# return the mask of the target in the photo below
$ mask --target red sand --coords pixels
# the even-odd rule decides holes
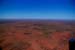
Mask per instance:
[[[52,23],[54,22],[47,22],[49,23],[44,22],[46,23],[40,22],[42,23],[38,22],[17,22],[19,21],[11,23],[6,23],[0,24],[0,47],[4,50],[69,50],[69,46],[68,42],[72,35],[71,33],[75,31],[75,25],[67,24],[60,22],[56,22]]]

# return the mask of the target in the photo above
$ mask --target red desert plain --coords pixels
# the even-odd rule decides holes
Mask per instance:
[[[74,32],[75,34],[75,21],[68,21],[54,20],[1,20],[0,23],[0,48],[3,50],[69,50],[69,39],[73,36],[74,37],[75,36]]]

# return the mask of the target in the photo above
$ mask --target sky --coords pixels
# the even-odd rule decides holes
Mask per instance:
[[[75,8],[75,2],[74,4],[75,0],[0,0],[0,19],[58,19],[62,20],[60,19],[67,20],[75,20],[75,14],[74,9],[75,11],[74,6]]]

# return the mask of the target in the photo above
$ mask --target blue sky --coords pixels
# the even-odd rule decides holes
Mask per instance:
[[[63,19],[70,20],[75,19],[73,11],[75,5],[71,2],[74,1],[75,1],[75,0],[0,0],[0,19]]]

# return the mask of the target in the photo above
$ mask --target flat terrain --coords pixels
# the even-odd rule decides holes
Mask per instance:
[[[70,38],[75,36],[75,33],[74,35],[75,31],[75,22],[73,21],[57,21],[43,20],[20,20],[16,21],[18,20],[15,21],[11,20],[13,21],[8,20],[10,21],[0,21],[0,48],[2,48],[4,50],[69,50],[69,43],[68,45],[69,41]]]

